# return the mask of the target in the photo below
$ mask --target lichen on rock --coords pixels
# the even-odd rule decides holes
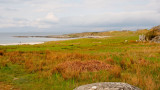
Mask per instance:
[[[141,89],[132,85],[126,83],[116,82],[102,82],[100,83],[96,83],[84,85],[78,87],[73,90],[141,90]]]

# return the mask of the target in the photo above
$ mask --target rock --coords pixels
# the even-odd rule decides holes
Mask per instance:
[[[125,40],[125,43],[129,42],[127,41],[129,40]]]
[[[160,31],[160,25],[159,25],[157,26],[156,26],[150,29]]]
[[[97,89],[97,86],[94,86],[90,89],[95,90]]]
[[[96,83],[84,85],[78,87],[73,90],[142,90],[140,88],[130,85],[126,83],[116,82],[102,82],[100,83]]]
[[[142,34],[143,35],[139,35],[139,41],[145,41],[146,40],[146,36]]]
[[[160,25],[155,27],[154,27],[150,29],[150,31],[146,33],[146,40],[149,41],[153,39],[154,37],[159,36],[160,36]]]
[[[19,78],[14,77],[13,80],[18,80]]]
[[[153,38],[150,42],[160,43],[160,36],[157,36]]]

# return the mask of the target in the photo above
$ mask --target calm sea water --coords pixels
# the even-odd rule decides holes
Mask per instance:
[[[28,38],[24,38],[12,37],[15,36],[41,36],[56,35],[61,35],[58,33],[54,33],[48,32],[50,33],[41,32],[37,32],[39,33],[0,33],[0,44],[6,44],[21,43],[34,43],[39,42],[54,41],[61,40],[65,40],[67,39],[53,38],[42,38],[32,37],[34,38],[30,37]]]

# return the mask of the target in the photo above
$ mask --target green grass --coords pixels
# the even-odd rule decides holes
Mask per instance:
[[[58,74],[54,74],[49,78],[40,78],[38,74],[26,73],[24,69],[22,69],[22,67],[18,65],[8,65],[10,66],[1,68],[0,73],[0,82],[2,82],[2,81],[7,83],[11,83],[17,86],[17,87],[21,87],[22,90],[27,90],[31,89],[38,90],[48,90],[52,89],[61,90],[65,88],[67,90],[73,89],[75,86],[74,79],[70,80],[65,80],[61,77],[62,76]],[[16,78],[18,79],[15,79]]]
[[[138,39],[138,35],[130,32],[125,36],[124,33],[120,33],[116,32],[112,37],[100,39],[78,39],[62,41],[57,41],[47,42],[43,44],[36,45],[32,45],[0,46],[0,53],[3,53],[0,56],[0,82],[3,82],[7,84],[11,84],[20,89],[25,90],[71,90],[80,85],[98,82],[125,82],[134,85],[143,89],[149,89],[154,88],[154,90],[160,89],[160,76],[159,78],[160,72],[160,44],[150,43],[134,42]],[[73,62],[78,60],[86,62],[87,61],[98,60],[116,67],[108,71],[104,70],[99,70],[94,72],[89,70],[86,72],[66,71],[72,69],[70,66],[69,69],[63,70],[66,72],[65,75],[59,71],[54,70],[57,66],[66,62],[69,61]],[[123,41],[128,40],[128,43]],[[151,85],[146,87],[149,83]],[[120,35],[115,36],[119,33]]]

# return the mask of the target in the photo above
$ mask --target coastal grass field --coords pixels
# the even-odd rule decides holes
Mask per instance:
[[[7,87],[17,90],[72,90],[78,86],[86,84],[94,83],[99,82],[124,82],[138,87],[144,90],[160,90],[160,44],[156,43],[142,42],[136,42],[138,39],[138,35],[147,32],[145,29],[140,31],[120,31],[110,32],[98,34],[99,35],[108,35],[112,37],[104,38],[85,38],[70,40],[45,42],[47,43],[36,45],[20,45],[4,46],[0,46],[0,88],[3,82],[3,87]]]

